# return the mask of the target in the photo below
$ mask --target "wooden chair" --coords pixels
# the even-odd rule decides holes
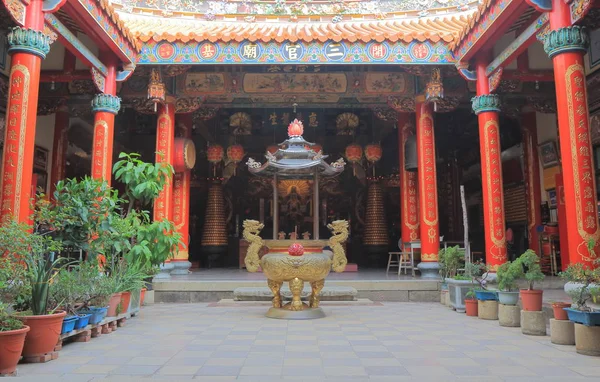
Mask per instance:
[[[405,275],[407,272],[410,269],[412,277],[415,277],[414,252],[415,249],[421,249],[421,242],[406,242],[402,244],[404,250],[401,255],[399,273],[403,270]],[[410,251],[406,250],[410,247]]]

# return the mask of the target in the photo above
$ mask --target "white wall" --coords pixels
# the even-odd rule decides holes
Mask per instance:
[[[49,185],[50,174],[52,166],[52,154],[53,144],[54,130],[55,116],[56,115],[52,114],[47,116],[38,116],[37,119],[36,128],[35,145],[43,148],[48,150],[48,164],[47,168],[48,178],[48,183]],[[44,191],[48,192],[48,188]]]

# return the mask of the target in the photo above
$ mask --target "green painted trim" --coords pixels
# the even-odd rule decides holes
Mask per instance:
[[[31,29],[19,27],[13,27],[8,35],[8,45],[9,43],[8,53],[12,54],[17,53],[30,53],[44,59],[50,50],[50,37],[46,35],[42,32]]]
[[[472,98],[472,108],[475,114],[477,115],[483,112],[500,112],[501,108],[501,104],[499,96],[495,94],[485,95],[477,96]]]
[[[589,44],[589,37],[585,28],[578,26],[573,26],[551,31],[546,35],[544,42],[544,49],[550,58],[552,58],[558,54],[569,52],[580,52],[585,53]]]
[[[92,111],[95,112],[106,112],[111,113],[116,115],[119,112],[121,104],[121,98],[107,94],[101,93],[95,96],[91,101]]]

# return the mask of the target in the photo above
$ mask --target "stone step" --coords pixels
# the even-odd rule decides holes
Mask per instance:
[[[343,286],[325,286],[320,293],[320,301],[357,301],[358,292],[356,288]],[[239,287],[234,289],[233,295],[235,301],[270,301],[273,297],[271,290],[267,287]],[[292,294],[288,286],[284,284],[281,289],[281,296],[285,299],[292,299]],[[302,299],[308,299],[311,293],[311,289],[309,284],[306,284],[301,295]]]

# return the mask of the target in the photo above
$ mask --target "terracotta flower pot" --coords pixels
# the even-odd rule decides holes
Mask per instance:
[[[131,292],[129,291],[125,291],[127,292],[122,292],[121,299],[121,308],[118,314],[123,314],[128,312],[129,307],[131,299]]]
[[[145,297],[145,294],[147,290],[147,288],[143,288],[141,289],[140,300],[140,307],[143,306]]]
[[[557,320],[568,320],[568,316],[567,312],[563,309],[571,307],[571,304],[563,302],[555,302],[551,304],[553,309],[554,314],[554,318]]]
[[[534,290],[522,289],[520,290],[522,305],[522,309],[526,311],[542,311],[542,298],[543,290]]]
[[[476,317],[478,316],[478,300],[474,299],[467,299],[465,300],[466,314],[467,316]]]
[[[31,357],[43,355],[52,352],[58,341],[61,332],[63,320],[66,315],[66,311],[61,311],[50,315],[28,316],[19,316],[30,329],[26,337],[22,354],[25,357]]]
[[[121,297],[122,293],[119,292],[112,295],[109,301],[109,306],[107,314],[107,317],[114,317],[117,315],[116,313],[118,306],[121,302]]]
[[[30,330],[30,327],[24,326],[23,328],[15,330],[0,332],[0,375],[5,374],[9,375],[15,372],[24,346],[26,335]]]

